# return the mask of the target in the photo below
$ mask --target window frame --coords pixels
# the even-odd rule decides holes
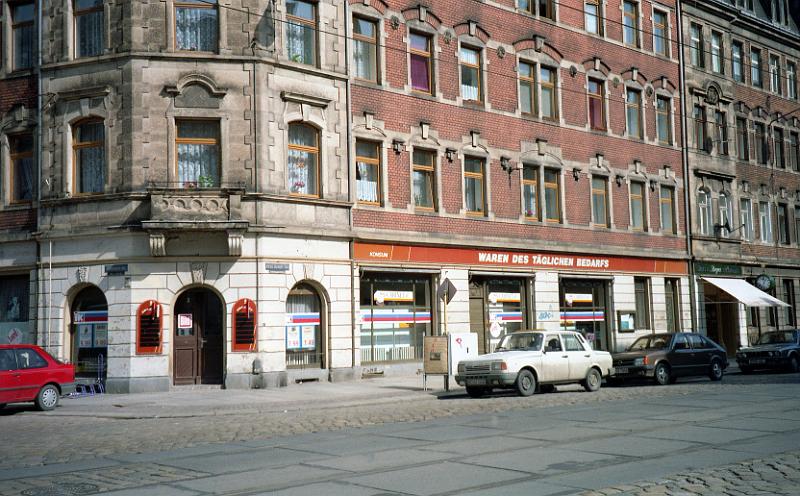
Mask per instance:
[[[634,277],[634,288],[635,322],[634,329],[639,330],[644,330],[652,328],[652,302],[651,279],[648,277]],[[639,299],[640,293],[643,300],[643,308],[640,308]],[[643,322],[645,326],[640,326]]]
[[[624,45],[627,46],[637,48],[641,48],[639,19],[640,15],[640,5],[638,1],[627,0],[623,0],[623,6],[622,10],[623,15],[622,30],[622,40]],[[632,44],[626,40],[626,31],[632,28],[634,39]],[[627,12],[626,8],[629,4],[633,9],[633,14]],[[632,27],[626,24],[627,20],[632,20]]]
[[[727,112],[719,109],[714,109],[714,123],[716,138],[716,145],[717,155],[725,156],[729,156],[728,130],[727,121]]]
[[[433,64],[434,56],[434,37],[429,33],[423,31],[409,30],[409,72],[409,85],[412,92],[433,96],[435,94],[434,81],[434,68]],[[414,87],[413,66],[412,59],[415,55],[425,59],[427,68],[428,92]],[[413,47],[412,39],[415,35],[426,40],[427,52]]]
[[[604,36],[603,17],[602,7],[603,5],[603,0],[584,0],[584,30],[588,33],[603,37]],[[588,13],[587,8],[588,5],[593,5],[597,10],[594,16],[597,27],[597,31],[592,31],[588,29],[588,18],[592,16]]]
[[[774,236],[772,222],[772,210],[770,202],[760,201],[758,205],[759,211],[759,226],[760,230],[759,235],[759,240],[763,243],[771,244],[774,240]]]
[[[749,161],[750,157],[749,148],[749,127],[747,118],[737,116],[736,119],[737,147],[737,159],[741,161]]]
[[[537,83],[536,72],[537,74],[537,64],[520,59],[519,64],[520,68],[524,65],[530,69],[528,76],[523,76],[522,70],[518,70],[519,77],[518,90],[520,94],[519,100],[520,102],[520,111],[522,115],[534,116],[538,116],[538,106]],[[526,112],[522,107],[522,102],[523,84],[527,86],[530,96],[531,108],[529,112]]]
[[[625,133],[626,137],[630,137],[638,139],[644,139],[643,104],[642,91],[636,88],[626,87],[625,94],[626,96],[625,101],[626,129]],[[637,134],[632,134],[630,114],[631,110],[635,110],[637,121]],[[634,102],[630,102],[629,97],[634,94],[637,100]]]
[[[459,48],[458,56],[459,66],[459,79],[460,95],[463,103],[480,104],[484,104],[484,91],[482,78],[483,76],[483,49],[469,44],[462,44]],[[465,68],[470,71],[475,73],[477,84],[477,99],[469,99],[465,97],[463,93],[464,83],[464,72]],[[465,61],[462,57],[462,51],[473,52],[478,64],[473,64]]]
[[[776,203],[776,217],[778,232],[777,240],[779,244],[786,246],[791,245],[791,240],[789,224],[789,215],[787,203]]]
[[[288,29],[288,24],[300,25],[306,28],[311,28],[314,33],[314,39],[311,46],[312,54],[312,63],[294,61],[288,51],[288,37],[289,33],[287,28],[284,41],[286,44],[286,54],[289,61],[313,67],[319,66],[319,38],[318,33],[319,11],[317,2],[313,2],[306,0],[286,0],[295,2],[309,4],[312,8],[313,15],[311,19],[289,14],[287,5],[286,7],[286,21]]]
[[[666,57],[670,57],[670,39],[669,12],[654,8],[653,8],[653,50],[654,54]],[[662,40],[663,50],[659,51],[657,48],[657,39]],[[664,22],[663,24],[657,21],[658,16],[663,16]],[[663,36],[659,34],[659,30],[663,30]]]
[[[289,196],[305,198],[322,198],[322,192],[321,174],[322,168],[321,160],[322,156],[321,149],[321,131],[316,126],[304,121],[293,121],[288,124],[287,129],[287,150],[286,154],[287,160],[287,189],[288,187],[288,179],[289,163],[288,158],[290,150],[315,154],[316,158],[316,192],[312,194],[289,192]],[[316,147],[311,147],[303,145],[292,144],[290,138],[292,126],[302,126],[313,130],[315,134]]]
[[[785,142],[785,133],[783,128],[777,127],[773,127],[773,134],[772,138],[773,144],[773,167],[777,167],[782,169],[786,169]]]
[[[631,180],[629,184],[629,197],[630,221],[631,230],[639,232],[647,232],[648,228],[647,213],[646,188],[645,182],[635,180]],[[636,200],[641,203],[640,212],[641,210],[641,227],[636,227],[634,220],[634,211],[633,204]],[[641,189],[639,193],[634,193],[633,188],[634,184]]]
[[[541,218],[541,201],[539,193],[540,177],[540,167],[532,164],[523,164],[522,179],[522,187],[523,215],[525,220],[538,222]],[[526,193],[526,186],[529,186],[528,190],[533,191],[535,211],[535,215],[529,215],[526,207],[528,204],[528,199]],[[533,173],[533,179],[529,179],[525,177],[525,171],[530,169]]]
[[[609,182],[608,177],[594,174],[591,178],[591,203],[592,227],[609,228],[611,227],[609,196],[608,192]],[[595,200],[602,200],[602,212],[595,208]],[[603,213],[604,218],[604,222],[599,222],[599,214]]]
[[[253,300],[246,298],[241,298],[234,303],[231,313],[232,334],[231,347],[231,352],[258,352],[258,316],[257,305]],[[238,317],[244,309],[247,313],[248,319],[252,311],[252,328],[249,332],[240,328],[241,324]],[[253,341],[247,344],[248,339]],[[252,334],[249,337],[246,333]],[[245,338],[240,341],[240,337]]]
[[[770,54],[769,59],[770,85],[770,91],[777,95],[782,95],[781,75],[780,62],[780,57],[774,54]]]
[[[79,58],[92,57],[102,55],[105,50],[105,3],[103,0],[99,6],[95,6],[91,8],[79,10],[78,7],[78,0],[71,0],[73,9],[73,57],[77,59]],[[96,13],[97,11],[102,13],[102,19],[103,29],[100,35],[100,42],[101,48],[99,53],[96,53],[84,55],[79,53],[80,45],[78,23],[79,17]]]
[[[7,2],[10,12],[10,36],[11,56],[10,65],[13,72],[31,70],[35,64],[35,57],[38,44],[35,33],[36,19],[36,10],[37,6],[36,1]],[[30,64],[23,66],[17,66],[17,46],[15,33],[19,29],[24,29],[27,28],[33,28],[31,36],[31,53],[29,54]],[[15,21],[14,8],[25,5],[31,5],[34,12],[30,20],[19,21]]]
[[[539,65],[539,89],[541,93],[541,97],[538,105],[541,118],[550,121],[557,121],[559,120],[558,89],[558,73],[556,68],[544,65]],[[543,105],[540,104],[544,99],[544,92],[546,88],[550,92],[550,96],[549,100],[551,105],[552,115],[547,116],[542,113]],[[551,82],[545,82],[543,76],[543,75],[546,70],[551,76]]]
[[[787,60],[786,65],[786,98],[794,100],[798,100],[797,81],[797,67],[796,63],[791,61]]]
[[[699,188],[697,192],[698,226],[699,233],[704,236],[711,236],[713,227],[713,212],[711,192],[704,188]]]
[[[544,205],[543,218],[548,223],[557,223],[559,224],[563,222],[561,203],[561,172],[559,169],[551,168],[544,168],[542,178],[545,194],[542,203]],[[554,191],[555,205],[554,205],[556,217],[551,217],[547,203],[547,191],[549,190]],[[548,181],[548,174],[552,174],[555,178],[554,182]]]
[[[72,141],[71,145],[72,153],[72,192],[73,196],[83,196],[103,194],[108,182],[108,159],[106,149],[107,132],[104,119],[100,117],[89,117],[72,123]],[[103,191],[97,192],[87,192],[79,191],[79,155],[78,151],[82,149],[100,147],[103,151],[103,170],[104,174],[103,183]],[[78,142],[77,139],[79,128],[84,125],[97,124],[101,124],[103,129],[103,141]]]
[[[375,84],[380,84],[381,80],[380,73],[380,62],[379,41],[380,32],[379,29],[379,22],[371,18],[359,15],[353,15],[353,32],[352,37],[354,45],[358,43],[369,45],[374,55],[374,79],[367,79],[354,75],[353,78],[358,81],[362,81]],[[362,34],[354,32],[357,24],[357,20],[369,23],[373,27],[374,36],[370,38]],[[354,67],[358,67],[354,59],[353,63]],[[355,56],[355,45],[352,52]]]
[[[754,130],[756,154],[755,155],[756,163],[760,165],[767,165],[768,155],[768,141],[767,130],[765,124],[761,122],[753,122]]]
[[[700,68],[705,68],[705,62],[704,39],[703,26],[694,22],[691,22],[689,35],[690,61],[691,65]]]
[[[415,210],[434,212],[437,211],[436,164],[436,159],[437,155],[435,151],[424,149],[417,149],[415,148],[412,153],[412,197],[413,195],[413,182],[415,172],[429,176],[430,182],[431,207],[417,205],[415,196],[412,200]],[[431,165],[417,163],[415,156],[416,153],[421,153],[430,156],[431,160]]]
[[[656,95],[655,103],[656,111],[656,138],[659,143],[668,145],[672,145],[674,140],[674,133],[672,121],[672,98],[664,95]],[[659,123],[660,119],[666,119],[667,138],[665,141],[660,134],[660,128]],[[659,102],[665,102],[665,108],[662,110],[659,106]]]
[[[355,150],[354,154],[356,163],[356,174],[358,174],[358,164],[362,163],[370,167],[375,169],[376,185],[376,201],[367,201],[360,198],[358,193],[359,189],[356,187],[356,200],[358,204],[365,205],[380,206],[383,204],[382,185],[382,144],[379,142],[363,139],[356,138],[354,146]],[[363,156],[358,154],[359,144],[367,145],[373,147],[376,153],[375,158]],[[355,182],[359,183],[357,177]]]
[[[163,348],[163,309],[160,303],[156,300],[151,299],[143,302],[138,306],[136,320],[137,324],[136,331],[136,355],[161,355]],[[147,346],[143,345],[143,317],[150,316],[150,320],[155,322],[157,326],[157,337],[158,345],[154,346]],[[146,332],[152,332],[154,329],[147,329]]]
[[[734,81],[741,83],[745,83],[745,77],[743,60],[744,56],[744,46],[742,42],[736,41],[732,41],[731,46],[731,58],[732,70],[731,70]]]
[[[794,208],[795,233],[795,244],[800,246],[800,205],[795,205]]]
[[[32,203],[35,191],[35,185],[33,175],[35,172],[36,166],[34,158],[34,150],[35,146],[34,139],[34,134],[31,132],[21,132],[7,135],[9,147],[9,192],[8,203],[13,205],[28,204]],[[21,166],[18,161],[30,158],[31,164],[31,199],[17,199],[17,179],[18,171]],[[14,144],[23,141],[23,137],[29,138],[31,146],[29,150],[25,151],[15,151]]]
[[[750,71],[751,85],[758,88],[763,88],[763,81],[761,67],[762,58],[760,49],[751,46],[750,53]]]
[[[659,206],[661,230],[662,233],[671,234],[677,234],[677,224],[675,212],[675,188],[661,184],[659,191]],[[663,214],[665,206],[668,206],[668,210],[670,214],[671,229],[666,229],[664,223],[664,216]],[[664,198],[664,192],[666,192],[668,196]]]
[[[710,53],[711,63],[711,71],[716,74],[724,75],[725,73],[724,42],[723,33],[713,30],[711,32],[711,49]]]
[[[220,119],[215,118],[175,117],[174,163],[173,170],[180,188],[193,188],[212,189],[221,187],[223,176],[221,126]],[[217,154],[218,174],[219,184],[208,187],[201,186],[197,180],[193,186],[191,181],[180,181],[180,163],[179,144],[198,145],[213,145],[217,147]],[[184,122],[202,122],[216,125],[217,138],[184,138],[180,137],[180,124]]]
[[[694,138],[696,150],[706,152],[705,144],[708,138],[707,119],[705,106],[696,104],[693,107],[693,112],[692,119],[694,122]]]
[[[605,82],[599,79],[590,77],[587,81],[588,112],[589,122],[589,126],[591,130],[600,131],[606,131],[607,129],[605,103]],[[593,99],[598,101],[599,104],[600,114],[599,118],[600,124],[595,126],[595,120],[592,118],[593,114],[592,108]],[[596,93],[592,93],[592,84],[596,84],[598,89]]]
[[[203,0],[184,0],[173,2],[173,45],[176,52],[205,53],[216,53],[219,51],[220,29],[220,15],[219,2],[215,0],[213,4],[207,3]],[[178,15],[177,13],[179,9],[191,9],[202,10],[212,10],[216,11],[216,26],[215,41],[216,47],[211,50],[195,50],[179,47],[178,40]]]
[[[464,206],[466,214],[472,216],[486,216],[488,208],[487,201],[486,183],[487,161],[486,157],[469,156],[465,156],[463,172],[464,176]],[[482,210],[470,210],[468,204],[467,197],[469,189],[466,187],[468,179],[474,181],[480,182],[481,201],[479,203]],[[470,161],[480,164],[481,172],[472,172],[467,170],[467,162]],[[477,204],[479,202],[472,202]]]
[[[742,238],[747,241],[753,241],[754,237],[753,206],[750,198],[741,198],[739,207],[740,209],[740,227],[742,230]]]
[[[796,172],[800,170],[800,134],[796,131],[790,131],[788,135],[787,146],[788,150],[787,157],[787,167]]]
[[[736,228],[731,224],[733,221],[733,203],[731,195],[730,195],[725,192],[720,192],[718,199],[719,226],[719,233],[721,237],[729,238],[731,231],[730,231],[724,227],[726,223],[731,227],[731,230]]]

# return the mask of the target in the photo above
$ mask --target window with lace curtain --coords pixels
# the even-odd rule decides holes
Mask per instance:
[[[16,203],[31,202],[33,195],[33,174],[34,170],[33,149],[33,138],[32,134],[21,134],[9,136],[11,172],[11,189],[9,197],[10,203]]]
[[[27,69],[33,66],[35,39],[35,23],[34,19],[35,11],[35,5],[32,1],[28,3],[17,3],[10,5],[13,54],[13,69],[18,70]]]
[[[700,189],[697,193],[698,221],[698,227],[701,235],[711,235],[713,219],[711,200],[709,192],[704,189]]]
[[[90,119],[79,123],[73,126],[73,153],[74,175],[73,190],[76,195],[98,193],[102,193],[105,188],[106,173],[105,152],[104,123],[101,119]]]
[[[305,123],[297,122],[289,124],[288,137],[287,186],[291,195],[319,197],[319,156],[320,152],[319,141],[319,130]]]
[[[316,23],[317,9],[315,3],[299,0],[287,0],[286,5],[287,12],[286,35],[286,50],[287,56],[291,61],[309,65],[316,65]]]
[[[104,47],[104,13],[103,0],[74,0],[74,6],[75,58],[94,56],[102,54]]]
[[[380,205],[381,201],[380,180],[381,173],[380,152],[380,143],[358,140],[356,142],[356,175],[358,202],[363,204]]]
[[[481,51],[478,49],[462,46],[459,55],[461,71],[461,95],[464,101],[481,102],[483,98],[481,84]]]
[[[218,47],[218,12],[216,0],[182,0],[175,3],[175,46],[177,50],[211,52],[216,51]]]
[[[219,122],[215,120],[204,120],[186,119],[176,121],[177,176],[181,187],[190,188],[207,188],[220,186],[220,157],[219,134]]]

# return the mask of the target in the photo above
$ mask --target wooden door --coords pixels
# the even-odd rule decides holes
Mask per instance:
[[[223,314],[221,302],[215,294],[205,289],[188,290],[179,297],[175,307],[174,360],[174,385],[199,384],[221,384],[223,373]]]

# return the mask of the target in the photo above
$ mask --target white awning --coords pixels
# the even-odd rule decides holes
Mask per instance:
[[[790,305],[770,295],[750,284],[746,280],[731,278],[721,278],[703,277],[702,279],[721,289],[742,303],[748,306],[761,307],[770,307],[774,306],[789,307]]]

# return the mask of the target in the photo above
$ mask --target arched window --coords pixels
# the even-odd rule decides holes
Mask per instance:
[[[78,194],[102,193],[105,188],[106,179],[104,122],[100,119],[92,119],[82,121],[73,127],[73,193]]]
[[[728,226],[729,228],[720,227],[720,235],[727,238],[730,234],[730,230],[729,229],[732,225],[733,219],[732,203],[726,193],[720,193],[719,198],[719,224],[722,226]]]
[[[308,284],[299,284],[292,289],[287,298],[286,309],[287,316],[286,337],[286,359],[287,367],[315,367],[324,368],[324,348],[323,317],[321,313],[321,301],[318,292]]]
[[[137,354],[160,354],[162,339],[161,333],[162,327],[162,309],[160,303],[154,300],[147,300],[140,305],[137,312],[137,335],[136,350]]]
[[[711,235],[712,223],[712,211],[710,193],[704,189],[699,189],[697,195],[698,217],[699,232],[704,235]]]
[[[320,197],[319,180],[319,131],[310,125],[302,123],[290,123],[288,134],[288,160],[287,183],[290,194],[314,197]]]
[[[249,299],[240,299],[234,304],[233,311],[233,351],[257,351],[257,308],[255,302]]]

